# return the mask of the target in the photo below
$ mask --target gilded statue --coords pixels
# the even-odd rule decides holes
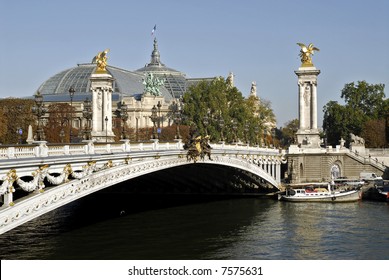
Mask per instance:
[[[102,52],[99,52],[94,58],[92,62],[92,63],[96,63],[97,65],[96,73],[107,73],[106,69],[107,63],[107,58],[108,60],[107,54],[109,51],[109,49],[107,49]]]
[[[297,43],[301,48],[299,56],[301,57],[301,61],[302,63],[301,67],[312,67],[313,65],[311,56],[314,54],[314,51],[320,51],[318,48],[314,47],[312,43],[310,43],[307,47],[305,44],[301,43]]]

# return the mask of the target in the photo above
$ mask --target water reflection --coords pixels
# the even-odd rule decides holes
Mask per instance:
[[[306,204],[281,202],[265,199],[246,199],[210,200],[188,204],[184,204],[182,200],[163,205],[164,198],[142,200],[138,198],[131,200],[123,199],[127,204],[114,203],[107,208],[102,207],[104,199],[95,198],[85,199],[61,208],[0,236],[2,247],[0,254],[1,259],[274,259],[389,259],[389,223],[385,223],[389,216],[389,204],[372,202],[333,204],[320,203]],[[141,212],[133,209],[143,208]]]

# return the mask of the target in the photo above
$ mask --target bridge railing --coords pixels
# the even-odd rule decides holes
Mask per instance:
[[[141,142],[131,143],[124,139],[121,143],[95,143],[91,141],[87,141],[83,143],[61,145],[57,144],[47,144],[45,141],[39,142],[35,145],[2,146],[0,146],[0,160],[43,157],[57,156],[74,155],[97,154],[115,153],[137,151],[171,150],[179,149],[183,149],[183,145],[182,141],[170,142],[160,142],[157,140],[149,142]],[[258,152],[270,154],[281,153],[283,152],[273,148],[267,148],[256,146],[233,144],[217,143],[211,145],[213,149],[225,150],[244,151]]]
[[[91,141],[87,141],[83,143],[62,145],[54,144],[48,144],[43,141],[33,145],[2,146],[0,146],[0,160],[28,158],[41,157],[72,155],[95,154],[115,153],[122,152],[141,151],[164,150],[183,149],[183,144],[180,140],[173,143],[165,142],[167,143],[161,143],[157,140],[150,142],[143,142],[131,143],[125,140],[120,143],[94,143]]]

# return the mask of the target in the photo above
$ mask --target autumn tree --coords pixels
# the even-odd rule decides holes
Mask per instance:
[[[49,143],[58,143],[62,142],[69,143],[70,141],[70,121],[73,114],[74,117],[74,109],[67,103],[53,103],[48,106],[48,112],[49,116],[47,120],[44,128],[46,139]],[[77,135],[77,129],[72,128],[72,135]],[[62,133],[63,137],[60,137]]]
[[[34,104],[34,100],[32,99],[8,98],[0,99],[0,116],[1,120],[0,131],[0,142],[3,144],[10,144],[25,143],[28,135],[28,126],[31,125],[34,129],[36,126],[36,117],[32,113],[31,109]]]

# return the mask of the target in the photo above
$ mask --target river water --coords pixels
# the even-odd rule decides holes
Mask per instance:
[[[117,197],[95,194],[51,212],[0,236],[0,259],[89,259],[93,260],[170,259],[178,260],[197,259],[300,260],[389,260],[389,203],[364,201],[352,203],[337,204],[325,203],[291,203],[259,198],[219,199],[196,200],[183,197],[122,195]]]

